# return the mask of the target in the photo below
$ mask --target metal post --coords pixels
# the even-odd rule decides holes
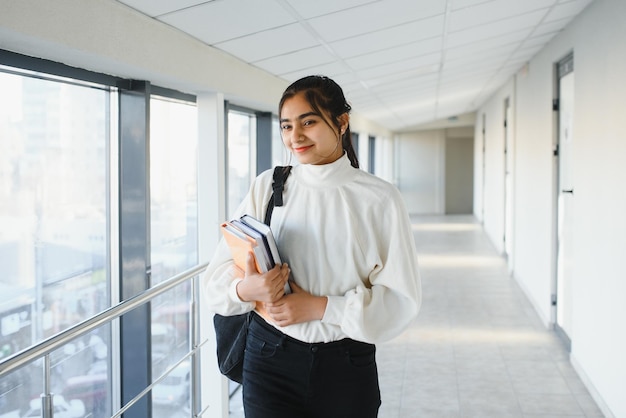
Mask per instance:
[[[53,395],[51,392],[51,385],[50,380],[51,374],[50,359],[50,355],[46,354],[43,358],[43,392],[41,396],[42,406],[42,418],[53,418]]]
[[[199,317],[198,302],[198,275],[191,280],[191,295],[190,318],[190,331],[191,349],[192,353],[191,358],[191,401],[191,416],[195,418],[200,415],[201,405],[201,397],[200,390],[201,386],[199,369],[200,371],[199,351],[198,353],[199,342],[198,315]]]

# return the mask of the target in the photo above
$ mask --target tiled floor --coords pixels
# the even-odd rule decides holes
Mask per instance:
[[[398,338],[378,346],[378,360],[382,400],[379,418],[492,418],[518,417],[535,418],[603,417],[600,411],[568,361],[568,353],[553,332],[545,328],[515,282],[508,276],[505,262],[496,252],[479,225],[469,216],[447,216],[443,217],[415,217],[413,221],[422,278],[423,305],[418,318],[410,329]],[[231,403],[231,417],[243,417],[239,391]]]

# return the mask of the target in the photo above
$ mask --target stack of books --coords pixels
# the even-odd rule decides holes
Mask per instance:
[[[247,255],[251,252],[254,254],[256,267],[259,273],[264,273],[270,270],[277,264],[282,264],[272,232],[269,226],[249,215],[245,215],[240,218],[226,222],[221,225],[222,234],[230,248],[236,266],[245,272]]]

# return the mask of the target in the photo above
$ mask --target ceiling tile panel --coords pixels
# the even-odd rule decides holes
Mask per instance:
[[[290,25],[268,30],[228,41],[216,44],[216,47],[240,58],[244,61],[249,63],[258,61],[312,47],[318,45],[318,41],[307,31],[299,24]]]
[[[370,68],[386,64],[390,64],[408,60],[411,60],[412,64],[418,66],[427,64],[438,63],[440,59],[441,55],[438,50],[428,52],[419,50],[414,43],[371,53],[352,58],[345,60],[350,67],[356,70]]]
[[[409,85],[401,88],[397,86],[393,88],[383,89],[377,89],[371,92],[385,102],[387,102],[392,107],[396,102],[408,97],[418,97],[424,100],[429,99],[436,100],[436,89],[431,86],[425,87],[413,86]]]
[[[402,123],[390,108],[386,106],[382,106],[378,105],[371,107],[365,107],[364,110],[369,118],[375,121],[384,121],[383,123],[387,124],[389,123],[397,125],[397,124]],[[361,110],[358,111],[361,113]]]
[[[533,37],[532,37],[524,41],[520,46],[520,48],[536,47],[540,48],[549,42],[556,34],[554,33],[549,33],[544,35]]]
[[[370,32],[360,35],[330,43],[330,45],[336,52],[345,57],[350,57],[395,46],[418,41],[423,42],[422,46],[417,46],[428,50],[441,47],[441,38],[444,28],[444,19],[442,15],[408,23],[377,31]]]
[[[174,11],[183,9],[200,4],[207,3],[207,0],[118,0],[119,2],[127,5],[151,17],[156,17]]]
[[[337,58],[330,54],[328,50],[321,45],[293,52],[252,63],[256,66],[274,74],[284,74],[301,70],[305,70],[309,68],[334,63]]]
[[[474,62],[468,63],[464,66],[456,68],[451,68],[445,69],[441,72],[439,82],[442,85],[459,80],[468,79],[475,76],[480,75],[488,74],[505,65],[505,60],[501,58],[491,59],[482,62]]]
[[[379,95],[392,94],[397,91],[409,90],[413,90],[417,91],[429,88],[435,88],[436,84],[436,74],[432,74],[424,75],[418,78],[412,76],[410,72],[397,74],[397,77],[389,76],[382,77],[368,80],[366,84],[371,91]]]
[[[349,85],[353,83],[356,83],[361,84],[359,79],[358,79],[354,73],[350,72],[344,72],[340,74],[333,75],[327,74],[332,78],[341,86],[345,85]]]
[[[359,88],[356,86],[350,87],[344,85],[343,90],[346,97],[350,103],[354,103],[356,100],[360,103],[369,101],[373,100],[371,93],[363,88]]]
[[[456,71],[463,71],[464,69],[480,67],[482,65],[486,62],[497,61],[503,61],[520,45],[518,44],[514,45],[508,45],[502,46],[491,49],[483,49],[477,52],[472,56],[464,56],[446,60],[443,67],[443,72]]]
[[[441,14],[443,11],[442,2],[417,2],[413,0],[407,4],[397,4],[403,0],[385,0],[358,7],[308,20],[309,24],[319,33],[326,42],[331,42],[401,25]]]
[[[357,74],[366,82],[371,79],[404,72],[409,71],[415,76],[417,76],[434,72],[438,69],[439,57],[439,53],[427,56],[415,58],[389,64],[382,65],[358,71]]]
[[[452,78],[442,82],[441,86],[438,91],[439,95],[449,94],[451,92],[470,89],[482,89],[497,72],[495,69],[493,71],[477,73],[462,77]]]
[[[409,90],[397,91],[391,94],[386,94],[381,96],[381,100],[394,108],[395,111],[399,109],[395,106],[410,101],[415,102],[420,107],[424,108],[427,106],[432,106],[436,103],[437,95],[435,89],[430,89],[426,90]]]
[[[547,23],[542,23],[535,28],[531,36],[538,36],[550,33],[553,34],[560,32],[570,19],[568,18],[564,20],[551,21]]]
[[[453,12],[450,17],[450,31],[453,32],[511,17],[542,9],[546,11],[554,4],[555,0],[494,0],[494,1],[483,3]]]
[[[494,1],[495,0],[450,0],[452,5],[451,9],[454,10],[464,9],[465,8],[475,6],[479,4],[486,3]]]
[[[457,47],[450,48],[446,50],[446,58],[450,60],[466,57],[472,58],[485,51],[492,51],[499,49],[504,53],[516,48],[526,37],[522,35],[528,32],[525,30],[520,32],[514,32],[500,36],[501,37],[487,39]]]
[[[316,66],[287,73],[283,74],[280,74],[281,77],[289,81],[294,81],[302,77],[314,74],[325,75],[330,77],[336,80],[341,76],[345,74],[351,74],[342,63],[338,62],[334,62],[328,64]]]
[[[587,7],[590,1],[582,0],[577,1],[572,1],[565,3],[556,5],[549,13],[545,20],[546,22],[550,22],[559,20],[565,18],[571,19],[576,15],[580,13],[583,9]]]
[[[439,90],[439,94],[443,96],[445,95],[449,95],[454,92],[461,90],[465,90],[470,89],[474,90],[482,88],[493,76],[498,69],[494,69],[490,71],[477,72],[473,74],[468,74],[461,78],[451,78],[443,82]]]
[[[343,90],[346,95],[349,93],[351,97],[360,98],[370,93],[358,82],[351,81],[353,82],[344,82],[341,86]]]
[[[185,9],[160,17],[159,20],[179,28],[193,36],[211,45],[248,35],[258,33],[268,29],[285,26],[297,20],[273,0],[215,0],[195,7]]]
[[[278,3],[285,2],[289,4],[302,18],[307,19],[354,8],[360,6],[376,2],[381,0],[343,0],[339,1],[335,0],[317,0],[313,1],[309,0],[276,0]]]
[[[507,63],[522,61],[523,62],[529,61],[542,47],[539,45],[533,45],[521,48],[517,50],[508,58]]]
[[[412,78],[406,77],[394,79],[392,78],[381,79],[381,82],[377,84],[372,84],[371,91],[377,94],[386,95],[397,94],[398,92],[409,91],[421,92],[428,91],[436,91],[437,76],[435,74],[431,74],[418,78]]]
[[[508,18],[448,34],[447,45],[451,47],[461,46],[478,41],[488,39],[495,38],[512,33],[516,33],[519,38],[523,39],[528,36],[545,14],[545,11],[537,11],[514,17]]]
[[[501,61],[495,62],[486,63],[480,67],[476,65],[472,68],[465,69],[460,71],[454,71],[442,74],[440,81],[441,85],[446,85],[452,83],[458,83],[460,80],[465,82],[471,80],[488,77],[498,71],[505,64]]]
[[[345,96],[352,107],[354,109],[360,114],[367,109],[371,109],[373,110],[377,109],[381,107],[381,101],[375,97],[370,94],[366,97],[358,99],[354,99],[351,95]]]
[[[430,100],[422,100],[418,97],[413,96],[410,96],[403,99],[405,100],[399,100],[394,107],[394,112],[401,117],[408,116],[409,118],[412,114],[431,111],[436,102],[434,99]]]
[[[446,9],[446,4],[448,0],[444,1],[420,0],[380,0],[387,4],[389,11],[393,10],[403,14],[410,13],[421,18],[428,16],[445,13]]]

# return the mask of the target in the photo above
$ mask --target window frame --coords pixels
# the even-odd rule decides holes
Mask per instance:
[[[172,89],[153,85],[148,81],[127,79],[74,67],[57,62],[0,49],[0,71],[36,78],[102,89],[109,91],[109,128],[106,166],[109,171],[107,189],[108,199],[107,216],[108,252],[106,262],[109,267],[110,304],[121,302],[150,287],[150,262],[149,133],[150,99],[153,95],[197,104],[197,96]],[[149,305],[145,305],[113,322],[111,326],[110,344],[120,350],[110,350],[110,376],[112,407],[116,409],[130,400],[152,382],[151,369],[151,322]],[[134,412],[148,417],[152,408],[150,396],[146,396],[132,408]],[[127,228],[131,223],[135,226],[140,225],[141,241],[137,247],[137,230]],[[147,203],[137,211],[135,206],[138,200]],[[130,272],[126,266],[132,265],[134,261],[139,261]],[[131,135],[128,129],[140,129]],[[125,243],[134,242],[131,246],[124,247]],[[129,207],[136,212],[128,213]]]

